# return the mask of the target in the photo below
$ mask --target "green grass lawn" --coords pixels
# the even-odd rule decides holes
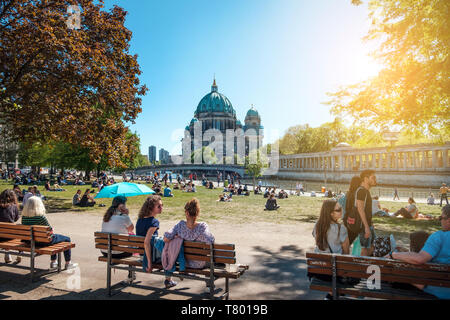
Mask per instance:
[[[163,220],[175,220],[184,218],[184,204],[194,196],[199,199],[201,207],[201,220],[206,222],[219,221],[235,224],[259,222],[267,222],[279,224],[314,223],[317,221],[324,198],[318,198],[291,196],[287,199],[277,200],[281,208],[276,211],[264,211],[265,200],[262,195],[234,196],[232,202],[220,202],[216,201],[222,189],[209,190],[203,187],[198,187],[196,194],[173,190],[174,198],[163,198],[164,210],[158,219]],[[113,199],[97,199],[97,205],[92,208],[86,208],[72,207],[71,200],[77,189],[84,191],[91,186],[86,186],[63,186],[67,190],[63,192],[46,192],[43,186],[38,186],[41,193],[47,197],[46,206],[49,213],[60,212],[71,212],[75,214],[81,214],[88,212],[102,216]],[[374,224],[378,234],[393,234],[397,237],[406,239],[410,232],[421,230],[428,232],[433,232],[440,229],[440,223],[436,221],[408,220],[407,219],[374,217]],[[147,196],[128,197],[127,205],[130,210],[130,216],[136,217]],[[420,213],[431,214],[435,216],[440,216],[440,206],[430,206],[420,203],[419,207]],[[381,206],[388,208],[393,212],[406,205],[406,202],[400,202],[380,201]],[[0,192],[7,188],[12,188],[12,184],[0,183]],[[98,204],[105,204],[106,207],[99,207]],[[21,186],[22,189],[29,186]]]

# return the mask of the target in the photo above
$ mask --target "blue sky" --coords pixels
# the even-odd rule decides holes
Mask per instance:
[[[230,99],[239,119],[243,122],[246,112],[253,104],[260,113],[266,136],[265,143],[272,142],[276,138],[275,131],[281,136],[289,126],[307,123],[313,127],[333,120],[328,107],[320,103],[327,100],[326,92],[337,90],[339,86],[356,82],[375,74],[379,67],[367,54],[372,46],[360,40],[367,32],[369,25],[367,6],[352,7],[350,0],[228,0],[224,1],[200,0],[106,0],[106,9],[116,3],[127,11],[126,27],[133,32],[130,52],[137,55],[142,72],[140,79],[149,89],[147,95],[143,97],[142,112],[131,129],[139,134],[141,141],[141,154],[147,154],[150,145],[166,149],[172,154],[181,154],[180,138],[182,130],[190,121],[201,98],[209,92],[215,74],[219,90]]]

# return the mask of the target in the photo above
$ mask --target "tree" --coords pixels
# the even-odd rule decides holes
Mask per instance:
[[[21,1],[5,0],[0,2],[0,116],[10,125],[15,138],[27,144],[50,141],[63,142],[89,149],[90,158],[96,163],[100,163],[103,158],[111,167],[122,166],[121,157],[129,148],[126,144],[127,129],[124,123],[133,122],[141,111],[141,97],[148,89],[140,85],[138,76],[141,72],[137,60],[137,56],[128,54],[131,33],[124,25],[126,13],[122,8],[116,6],[108,12],[102,10],[104,1],[83,0],[77,1],[81,6],[81,29],[74,30],[65,25],[69,17],[66,9],[76,1],[25,0]]]
[[[245,157],[245,171],[248,176],[252,177],[253,181],[253,189],[256,185],[256,178],[261,177],[263,174],[265,168],[268,168],[269,164],[269,159],[265,153],[263,148],[259,148],[261,149],[256,149],[251,151],[249,155]]]
[[[372,25],[364,41],[375,40],[381,41],[379,47],[373,54],[384,66],[377,76],[360,83],[342,88],[338,91],[330,94],[331,100],[326,103],[332,106],[333,114],[350,115],[364,125],[370,125],[380,128],[387,126],[398,125],[404,129],[423,131],[438,136],[440,141],[448,140],[450,136],[449,116],[450,70],[449,48],[450,26],[448,15],[450,11],[450,2],[446,0],[370,0],[369,5],[369,16],[372,20]],[[355,5],[361,4],[361,0],[352,0]]]

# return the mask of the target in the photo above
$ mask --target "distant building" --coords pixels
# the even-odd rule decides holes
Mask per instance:
[[[222,150],[215,150],[221,152],[224,158],[228,157],[232,157],[236,154],[243,156],[248,156],[253,150],[258,149],[263,146],[263,131],[264,127],[261,124],[261,118],[257,110],[252,106],[247,113],[243,125],[237,117],[236,112],[229,99],[218,91],[218,87],[215,78],[211,88],[211,92],[205,95],[201,100],[198,105],[193,118],[185,129],[185,136],[182,141],[183,147],[183,159],[189,158],[192,153],[198,149],[212,145],[216,138],[207,136],[207,139],[202,139],[208,131],[222,135]],[[196,146],[194,140],[195,136],[194,129],[197,125],[201,134],[200,138],[201,142]],[[238,150],[238,141],[242,141],[245,150]],[[235,132],[235,136],[227,137],[227,131]],[[229,149],[226,148],[229,143]]]
[[[159,151],[159,160],[160,164],[169,164],[169,153],[168,151],[161,148]]]
[[[152,146],[149,147],[148,158],[149,162],[153,164],[154,163],[156,162],[156,147],[152,145]]]

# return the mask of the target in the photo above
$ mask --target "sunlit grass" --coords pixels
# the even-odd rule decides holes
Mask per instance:
[[[218,221],[229,224],[248,224],[258,222],[265,222],[277,224],[290,224],[313,223],[317,221],[324,198],[320,197],[315,198],[303,196],[291,196],[287,199],[277,200],[281,208],[276,211],[264,211],[265,200],[262,195],[234,196],[232,202],[217,202],[221,189],[210,190],[199,186],[195,194],[173,190],[174,198],[163,198],[164,209],[158,219],[169,221],[184,219],[184,204],[195,196],[200,201],[201,209],[201,220],[207,222]],[[59,192],[46,192],[43,186],[39,186],[39,191],[49,199],[45,203],[49,214],[57,212],[71,212],[75,214],[82,214],[86,212],[93,214],[103,215],[111,204],[112,199],[96,199],[97,205],[92,208],[86,208],[72,207],[71,200],[77,189],[85,190],[91,186],[63,186],[67,191]],[[428,232],[433,232],[439,230],[441,224],[437,221],[410,220],[397,218],[373,217],[374,224],[379,234],[387,234],[392,233],[398,237],[407,237],[410,232],[421,230]],[[129,197],[127,203],[132,218],[136,220],[139,210],[147,197],[143,196]],[[418,206],[421,213],[439,216],[440,212],[439,206],[430,206],[423,204]],[[392,213],[406,205],[405,202],[380,201],[381,206],[389,208]],[[7,188],[12,188],[12,184],[0,183],[0,191]],[[99,207],[98,204],[103,204],[107,207]],[[28,186],[21,186],[22,190]]]

